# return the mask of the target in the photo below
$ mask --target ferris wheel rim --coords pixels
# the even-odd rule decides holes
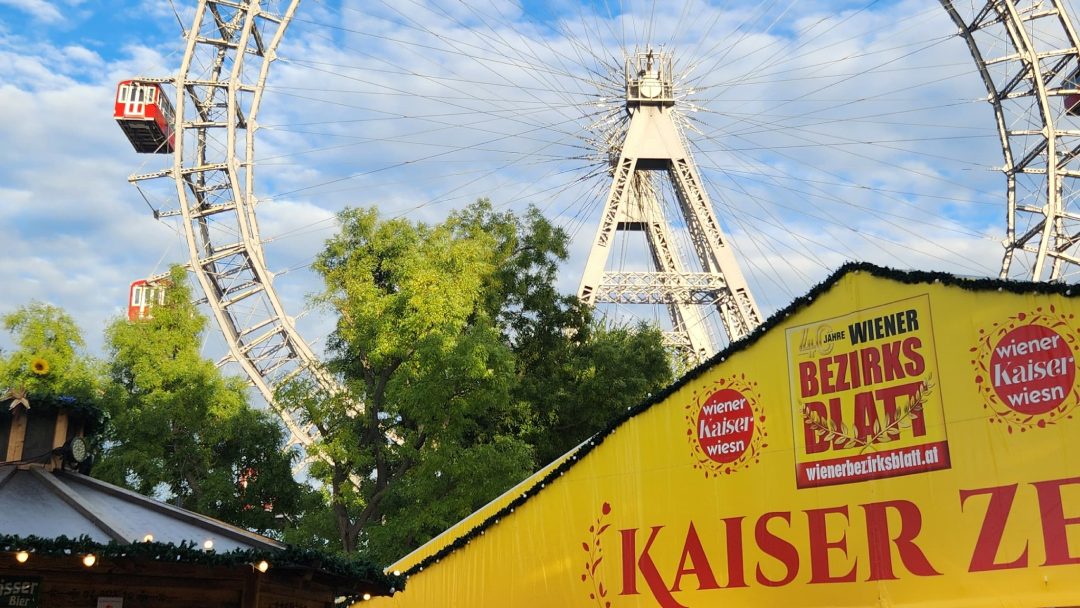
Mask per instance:
[[[269,43],[258,41],[263,58],[255,84],[241,84],[239,75],[244,67],[247,52],[234,53],[234,65],[223,80],[224,65],[217,65],[211,70],[212,80],[208,83],[188,78],[196,49],[200,43],[200,24],[210,9],[215,19],[220,19],[215,0],[199,0],[194,17],[194,26],[189,29],[182,64],[174,82],[178,93],[175,131],[177,143],[174,150],[172,176],[175,183],[189,256],[188,264],[206,296],[216,323],[223,334],[229,350],[228,359],[239,364],[270,406],[274,408],[290,433],[290,443],[306,447],[318,436],[299,416],[278,404],[266,373],[250,355],[254,348],[280,334],[283,343],[300,362],[292,375],[310,371],[324,388],[336,390],[333,380],[318,368],[316,358],[287,315],[273,287],[273,278],[265,263],[258,232],[252,167],[248,167],[243,180],[239,177],[238,140],[239,93],[242,89],[253,93],[253,99],[246,108],[243,158],[252,158],[258,113],[267,74],[278,45],[300,0],[292,0]],[[222,163],[204,167],[189,161],[185,151],[188,129],[196,130],[196,146],[205,145],[201,126],[188,126],[184,105],[199,102],[195,93],[200,87],[205,88],[211,101],[222,86],[227,92],[227,107],[224,124],[227,135],[227,151]],[[240,235],[240,242],[217,248],[202,223],[203,231],[195,229],[205,220],[197,213],[206,201],[191,201],[189,194],[196,192],[191,176],[202,171],[217,171],[232,194],[232,205]],[[237,301],[255,296],[265,298],[273,314],[248,329],[231,316],[226,297],[230,290],[220,282],[213,268],[228,256],[241,257],[254,280],[247,293],[236,294]],[[261,16],[260,0],[250,0],[240,28],[220,26],[223,40],[241,49],[247,49],[255,20]],[[199,149],[192,159],[205,161],[205,151]],[[241,336],[260,330],[245,343]],[[235,31],[241,32],[233,42]]]
[[[950,0],[940,0],[968,45],[987,91],[987,99],[993,107],[1004,159],[1002,170],[1007,180],[1006,235],[1002,243],[1004,250],[999,277],[1005,279],[1014,274],[1017,253],[1035,254],[1029,270],[1023,274],[1034,280],[1062,280],[1062,263],[1080,264],[1076,257],[1068,258],[1063,250],[1051,251],[1051,242],[1060,239],[1060,235],[1053,235],[1056,225],[1066,213],[1063,195],[1064,182],[1058,172],[1065,168],[1059,163],[1058,139],[1061,132],[1051,98],[1060,96],[1062,73],[1080,74],[1080,43],[1070,15],[1061,0],[1051,0],[1052,8],[1035,14],[1018,11],[1015,2],[990,3],[968,23]],[[1039,121],[1039,129],[1028,128],[1022,132],[1011,128],[1006,102],[1018,97],[1016,90],[1029,80],[1032,90],[1021,94],[1034,95]],[[1017,200],[1018,176],[1039,169],[1031,166],[1041,154],[1048,158],[1043,171],[1046,175],[1042,193],[1044,205],[1025,205]],[[986,59],[975,38],[977,33],[998,24],[1002,26],[1015,55],[993,60]],[[1051,53],[1038,49],[1032,39],[1036,31],[1035,26],[1025,27],[1025,22],[1052,16],[1068,45]],[[1006,60],[1016,63],[1017,78],[999,85],[990,74],[990,65]],[[1035,227],[1017,234],[1017,224],[1026,212],[1035,218]],[[1030,136],[1034,130],[1042,139],[1031,144]],[[1046,57],[1057,55],[1055,64],[1045,65]],[[1050,270],[1046,270],[1047,258],[1053,258]],[[1037,246],[1028,245],[1032,239],[1037,240]]]

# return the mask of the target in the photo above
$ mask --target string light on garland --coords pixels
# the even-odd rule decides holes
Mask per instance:
[[[264,573],[268,571],[270,564],[266,560],[262,560],[255,565],[255,567],[259,572]]]
[[[364,593],[363,596],[362,595],[364,601],[370,600],[372,596],[371,595],[370,593]]]
[[[72,538],[63,536],[53,539],[0,535],[0,549],[11,551],[26,549],[38,554],[54,556],[93,553],[100,557],[125,557],[170,562],[179,562],[208,565],[238,565],[242,563],[251,564],[271,557],[265,551],[247,550],[236,550],[223,553],[203,551],[199,545],[184,541],[179,544],[155,542],[126,545],[97,543],[87,536]],[[372,564],[340,558],[334,555],[297,547],[290,547],[285,550],[271,552],[275,563],[283,563],[293,565],[317,566],[322,569],[343,576],[364,578],[390,585],[393,581],[381,574],[381,570]]]
[[[82,561],[83,565],[89,568],[90,567],[94,566],[97,561],[97,557],[91,553],[83,556]]]
[[[29,553],[26,551],[18,551],[15,556],[17,562],[21,564],[27,562],[29,558]]]
[[[35,561],[42,556],[46,558],[79,559],[87,568],[86,559],[91,556],[94,565],[100,560],[128,560],[196,564],[211,566],[238,566],[242,564],[257,569],[259,563],[265,561],[268,569],[279,566],[306,567],[354,580],[359,579],[382,590],[404,588],[406,579],[399,573],[392,576],[370,562],[346,558],[315,550],[291,546],[281,550],[237,549],[223,552],[203,550],[201,544],[185,540],[178,544],[153,541],[122,543],[100,543],[85,535],[73,538],[62,535],[54,538],[0,534],[0,552],[7,552],[17,559],[20,552],[33,553]],[[358,593],[345,596],[352,602],[361,598]]]
[[[214,544],[212,539],[208,539],[204,541],[203,546],[204,550],[209,551],[213,549]]]
[[[154,541],[154,537],[153,535],[148,533],[143,538],[143,542],[145,543],[149,543]]]

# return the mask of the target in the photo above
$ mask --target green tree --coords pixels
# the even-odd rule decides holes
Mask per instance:
[[[517,392],[519,399],[529,402],[539,421],[528,438],[536,453],[537,465],[543,465],[560,456],[605,427],[629,408],[637,405],[672,381],[671,354],[663,347],[661,330],[643,323],[635,326],[609,328],[594,321],[589,327],[579,329],[578,339],[551,344],[543,350],[532,350]]]
[[[671,378],[667,359],[656,332],[635,329],[611,332],[593,327],[589,313],[574,296],[560,294],[555,286],[559,265],[567,256],[568,237],[533,209],[521,216],[495,212],[488,201],[480,201],[435,226],[401,220],[380,220],[375,210],[345,210],[340,216],[341,229],[314,264],[327,287],[319,299],[339,315],[327,368],[341,379],[346,389],[333,395],[301,380],[284,388],[278,398],[301,408],[322,436],[311,471],[321,482],[345,551],[364,550],[372,559],[389,562],[464,517],[531,472],[537,464],[537,444],[544,458],[602,428],[617,407],[636,402]],[[655,365],[659,371],[642,374],[641,365]],[[573,402],[558,402],[558,395],[570,396]]]
[[[531,448],[519,437],[521,413],[509,394],[515,380],[512,352],[505,345],[485,302],[497,268],[493,236],[486,233],[464,234],[445,224],[433,227],[396,220],[379,221],[375,210],[347,210],[340,215],[341,229],[314,263],[328,287],[320,299],[338,311],[339,319],[331,339],[329,368],[343,379],[348,391],[335,395],[320,393],[312,385],[294,384],[279,396],[287,402],[300,404],[324,438],[312,471],[324,484],[345,551],[364,549],[375,560],[395,558],[403,547],[415,545],[472,510],[490,495],[491,487],[503,487],[526,474],[533,462]]]
[[[103,457],[93,472],[102,479],[169,500],[181,506],[247,528],[267,531],[284,526],[288,521],[275,516],[294,512],[302,491],[291,475],[295,453],[285,451],[282,427],[267,413],[248,406],[246,383],[236,377],[224,377],[214,364],[200,356],[199,347],[207,322],[195,309],[183,270],[174,267],[164,305],[154,306],[151,318],[134,323],[119,318],[105,332],[110,355],[108,370],[112,383],[107,404],[110,419]]]
[[[24,389],[30,394],[42,394],[72,396],[85,403],[96,403],[100,397],[101,379],[100,364],[85,352],[82,334],[72,317],[58,307],[38,302],[32,302],[3,317],[4,328],[15,337],[15,348],[6,356],[0,356],[0,392],[9,389]]]
[[[552,225],[536,208],[530,208],[521,217],[509,212],[497,213],[485,199],[450,217],[447,223],[456,230],[468,234],[489,233],[495,240],[497,268],[489,287],[487,303],[491,315],[497,318],[506,343],[514,352],[517,381],[512,392],[515,401],[527,404],[533,422],[525,436],[535,452],[537,467],[548,463],[609,424],[616,416],[673,381],[671,354],[663,347],[661,331],[644,323],[632,326],[609,328],[593,319],[592,311],[574,295],[560,293],[556,286],[560,266],[568,258],[569,238],[565,231]]]

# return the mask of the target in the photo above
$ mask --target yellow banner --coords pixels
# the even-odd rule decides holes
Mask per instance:
[[[467,607],[697,608],[711,606],[1080,606],[1080,384],[1076,381],[1080,348],[1080,303],[1065,294],[1012,293],[951,280],[921,283],[873,269],[841,275],[811,303],[784,311],[782,320],[747,346],[735,348],[556,467],[535,478],[435,542],[391,567],[411,573],[405,592],[366,604],[401,607]]]

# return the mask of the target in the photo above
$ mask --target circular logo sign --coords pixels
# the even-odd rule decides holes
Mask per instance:
[[[984,407],[992,412],[987,422],[1002,424],[1011,433],[1044,428],[1071,417],[1080,400],[1077,359],[1080,354],[1080,327],[1073,313],[1062,311],[1051,305],[1017,313],[979,330],[978,343],[969,350],[974,354],[971,362],[975,369],[975,383],[984,400]]]
[[[685,431],[693,467],[702,470],[706,477],[732,474],[759,462],[763,447],[767,446],[766,418],[760,409],[760,397],[756,389],[757,383],[748,379],[743,373],[732,376],[721,377],[699,387],[685,403]]]
[[[702,452],[710,459],[719,463],[730,463],[736,461],[745,454],[750,444],[754,430],[754,413],[747,398],[737,390],[728,388],[714,392],[701,407],[697,420],[697,439]]]
[[[1040,325],[1021,325],[1010,330],[995,344],[990,360],[990,382],[1002,403],[1019,414],[1032,415],[1043,414],[1059,406],[1072,391],[1076,373],[1076,366],[1072,351],[1062,336],[1050,328]]]

